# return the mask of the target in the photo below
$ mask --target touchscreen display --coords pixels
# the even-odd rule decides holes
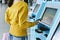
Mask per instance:
[[[57,11],[57,9],[51,8],[49,8],[47,7],[44,12],[41,22],[45,23],[46,24],[51,25],[52,22],[55,15]]]

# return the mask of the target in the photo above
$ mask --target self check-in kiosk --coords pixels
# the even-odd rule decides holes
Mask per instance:
[[[55,31],[59,22],[60,19],[59,18],[60,18],[60,3],[57,3],[57,2],[48,2],[45,4],[45,7],[43,8],[43,11],[41,12],[41,15],[40,15],[40,12],[37,12],[38,13],[37,16],[39,16],[40,15],[40,18],[41,20],[40,20],[40,23],[34,27],[31,28],[31,30],[30,30],[30,34],[32,34],[30,35],[30,40],[51,40],[52,36],[55,30]],[[37,20],[39,17],[36,17]],[[36,11],[35,11],[36,12]]]
[[[60,4],[59,6],[60,3],[55,3],[57,2],[51,3],[53,2],[47,2],[43,11],[42,12],[42,17],[40,22],[37,27],[39,28],[34,30],[36,31],[35,35],[36,39],[34,40],[51,40],[53,34],[56,29],[59,22],[60,14],[59,10],[60,12]]]

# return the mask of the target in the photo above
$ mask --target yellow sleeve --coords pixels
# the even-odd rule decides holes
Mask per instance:
[[[19,25],[21,25],[27,20],[28,12],[28,6],[23,6],[19,11]]]
[[[26,29],[34,26],[35,25],[37,24],[35,22],[31,22],[25,21],[24,24],[21,25],[21,28],[24,29],[25,28]]]
[[[27,28],[29,28],[35,26],[37,24],[34,22],[28,22],[27,20],[26,24],[27,22]]]
[[[6,23],[10,24],[10,20],[8,15],[9,11],[7,8],[5,15],[5,19]]]
[[[21,7],[18,13],[19,13],[19,25],[23,26],[23,28],[28,28],[33,26],[37,24],[34,22],[29,22],[27,21],[28,13],[28,6],[23,6],[25,7]],[[21,6],[22,6],[22,5],[21,4]]]

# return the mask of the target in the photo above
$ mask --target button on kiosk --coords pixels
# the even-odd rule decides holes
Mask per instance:
[[[60,3],[52,2],[54,3],[50,2],[47,2],[43,11],[42,10],[42,15],[40,23],[37,25],[37,29],[35,29],[35,40],[51,40],[52,37],[56,29],[60,19]]]

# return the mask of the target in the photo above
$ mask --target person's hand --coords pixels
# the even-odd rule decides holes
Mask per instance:
[[[35,21],[36,24],[40,23],[40,19],[39,19]]]

